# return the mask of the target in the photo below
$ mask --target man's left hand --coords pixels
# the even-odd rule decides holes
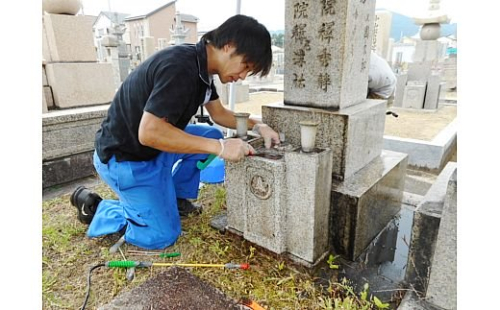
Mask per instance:
[[[265,146],[266,148],[270,148],[273,144],[276,145],[280,144],[280,141],[278,133],[273,130],[272,128],[265,124],[261,123],[255,125],[252,131],[253,131],[261,136],[264,140]]]

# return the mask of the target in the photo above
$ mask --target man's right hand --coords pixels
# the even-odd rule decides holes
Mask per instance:
[[[227,139],[223,140],[224,148],[222,154],[220,154],[220,157],[228,161],[233,162],[237,162],[242,160],[246,156],[250,154],[254,154],[255,152],[254,148],[249,144],[240,139],[236,138]]]

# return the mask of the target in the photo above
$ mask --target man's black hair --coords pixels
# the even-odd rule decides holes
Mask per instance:
[[[204,34],[201,39],[211,44],[215,47],[219,49],[223,48],[228,42],[236,46],[236,54],[244,56],[244,61],[254,65],[254,69],[251,75],[254,75],[260,72],[263,77],[269,73],[272,63],[271,37],[266,28],[255,19],[251,17],[243,15],[235,15],[227,20],[217,28]]]

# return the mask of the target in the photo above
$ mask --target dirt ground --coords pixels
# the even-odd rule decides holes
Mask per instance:
[[[438,111],[418,110],[413,110],[389,107],[388,110],[392,111],[398,114],[397,118],[389,115],[386,119],[385,128],[385,134],[402,138],[408,138],[427,141],[430,141],[457,117],[457,106],[453,104],[445,104]],[[235,104],[235,111],[240,112],[248,112],[255,115],[261,115],[261,106],[264,105],[283,101],[283,92],[258,92],[249,94],[250,101]],[[456,92],[455,95],[451,94],[446,98],[450,99],[456,98]]]

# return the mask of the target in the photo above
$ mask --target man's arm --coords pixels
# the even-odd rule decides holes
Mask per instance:
[[[205,106],[211,117],[214,122],[218,124],[227,128],[236,129],[236,119],[234,115],[233,111],[227,109],[222,106],[221,101],[219,99],[208,102]],[[264,139],[266,148],[270,148],[273,142],[276,144],[280,144],[279,136],[276,132],[267,125],[257,120],[249,118],[248,121],[247,128],[251,130],[256,125],[255,129]]]
[[[251,146],[239,139],[232,139],[224,141],[222,145],[218,140],[191,135],[179,129],[171,124],[166,120],[158,117],[144,110],[139,127],[139,142],[143,145],[166,152],[173,153],[202,154],[214,154],[230,161],[239,161],[246,155],[254,151]]]

